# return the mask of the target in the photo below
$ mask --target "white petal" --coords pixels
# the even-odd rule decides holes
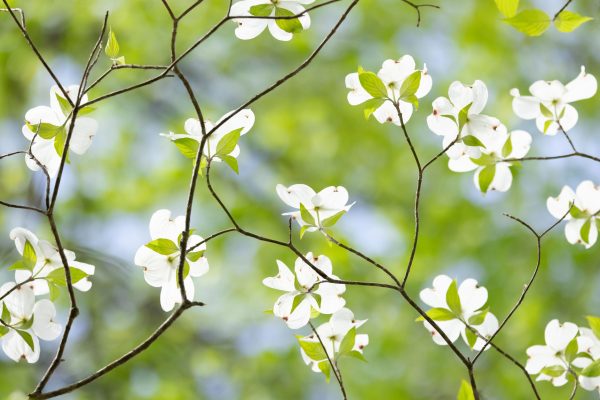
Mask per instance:
[[[16,362],[25,359],[30,363],[35,363],[39,358],[40,347],[38,337],[32,334],[34,349],[33,351],[26,342],[13,329],[2,338],[2,347],[7,356]]]
[[[173,241],[177,246],[179,243],[179,236],[185,228],[185,217],[181,216],[176,218],[171,218],[171,211],[164,209],[162,209],[157,211],[152,215],[149,226],[150,232],[152,239],[164,238]]]
[[[573,340],[578,333],[578,326],[569,322],[565,322],[564,324],[560,324],[558,320],[554,319],[547,324],[545,331],[545,336],[546,344],[556,351],[564,351],[571,340]]]
[[[433,308],[440,307],[447,308],[446,297],[446,293],[449,287],[452,282],[451,278],[445,275],[438,275],[433,281],[433,288],[429,288],[423,289],[420,293],[420,297],[423,302]]]
[[[512,89],[510,93],[514,98],[512,104],[513,110],[516,115],[521,118],[528,120],[537,118],[541,114],[540,105],[540,101],[538,98],[531,96],[521,96],[518,89]]]
[[[34,320],[32,328],[34,333],[40,338],[47,341],[56,339],[60,334],[62,330],[62,327],[54,321],[56,316],[56,310],[54,305],[49,299],[44,299],[39,301],[35,304],[33,313],[34,315]]]
[[[566,89],[562,83],[556,80],[552,81],[540,81],[534,82],[530,87],[530,91],[532,95],[543,101],[552,102],[556,100],[560,100],[564,95],[566,93]]]
[[[345,81],[346,88],[351,89],[347,96],[349,104],[353,105],[357,105],[362,103],[374,97],[367,93],[361,85],[359,80],[358,73],[351,73],[346,76]]]
[[[295,290],[294,282],[295,284],[295,279],[294,275],[284,263],[277,259],[277,261],[279,272],[275,277],[268,277],[263,280],[263,284],[268,287],[279,290],[290,292]]]
[[[582,210],[587,212],[588,214],[593,215],[597,213],[600,209],[600,186],[595,185],[592,181],[587,180],[581,182],[578,186],[576,190],[576,200],[575,205]]]
[[[597,88],[597,81],[595,77],[585,71],[585,67],[582,65],[580,74],[572,81],[566,85],[566,92],[563,97],[563,101],[568,103],[590,98],[596,94]]]
[[[547,206],[548,210],[554,217],[558,219],[563,218],[570,208],[575,199],[575,194],[572,189],[568,186],[564,186],[560,193],[557,197],[549,197],[547,200]]]
[[[468,313],[473,313],[485,305],[488,295],[487,289],[479,286],[476,280],[472,279],[465,279],[460,285],[458,289],[459,299],[460,297],[463,312]]]
[[[303,184],[296,184],[286,187],[284,185],[278,184],[276,188],[277,193],[283,202],[292,207],[298,209],[300,208],[300,202],[306,206],[310,207],[312,198],[316,195],[314,190],[308,186]]]
[[[75,153],[81,155],[87,151],[91,145],[92,141],[98,130],[98,125],[95,119],[89,118],[77,118],[74,126],[69,148]]]

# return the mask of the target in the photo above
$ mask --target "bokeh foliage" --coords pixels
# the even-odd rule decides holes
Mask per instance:
[[[318,189],[330,185],[346,185],[357,205],[336,226],[336,235],[388,265],[395,273],[402,274],[414,228],[412,210],[416,170],[399,128],[364,120],[361,110],[347,105],[343,76],[361,66],[376,71],[383,60],[411,53],[419,64],[426,62],[435,85],[407,126],[421,154],[432,155],[439,151],[440,139],[428,131],[425,121],[435,97],[446,94],[450,81],[485,80],[491,93],[487,113],[498,117],[510,128],[526,128],[535,136],[531,154],[555,154],[567,149],[561,137],[545,137],[512,114],[509,90],[542,79],[571,80],[585,64],[589,72],[600,76],[599,25],[595,19],[569,35],[551,31],[538,38],[526,37],[502,22],[493,0],[438,1],[442,10],[424,10],[422,26],[415,29],[415,11],[397,0],[362,0],[334,39],[310,68],[251,107],[258,116],[253,130],[241,139],[240,176],[221,166],[214,167],[214,184],[244,228],[273,236],[286,236],[286,220],[278,214],[285,210],[274,192],[275,183],[306,183]],[[79,296],[82,310],[65,361],[50,388],[78,379],[128,350],[151,332],[165,317],[158,304],[158,291],[145,285],[141,272],[132,262],[135,249],[148,241],[147,223],[154,209],[167,208],[183,215],[191,165],[158,132],[183,131],[183,121],[194,113],[179,81],[167,78],[157,84],[102,103],[95,114],[101,129],[86,157],[73,156],[56,212],[62,234],[81,260],[97,265],[93,291]],[[291,331],[262,311],[271,308],[277,294],[260,283],[263,278],[276,273],[275,258],[292,265],[295,257],[281,249],[230,234],[209,243],[207,254],[212,270],[197,281],[197,298],[208,306],[188,312],[150,351],[66,399],[338,399],[338,388],[304,366]],[[590,162],[572,159],[524,165],[509,193],[483,196],[475,190],[470,176],[451,173],[441,160],[426,175],[422,207],[422,237],[408,291],[415,296],[440,272],[459,278],[474,277],[489,290],[491,310],[501,318],[514,304],[535,264],[535,242],[524,229],[500,214],[509,211],[544,229],[554,221],[545,208],[545,199],[566,184],[573,186],[585,178],[600,181],[600,170]],[[351,360],[341,365],[351,399],[453,399],[466,372],[447,348],[435,346],[424,328],[414,321],[416,315],[394,292],[348,287],[347,300],[357,317],[370,319],[363,329],[372,339],[365,353],[369,364]],[[98,32],[104,11],[111,10],[110,24],[129,63],[168,64],[170,21],[159,1],[120,0],[14,0],[14,5],[26,9],[30,33],[65,83],[76,83]],[[182,64],[211,120],[234,108],[301,62],[333,23],[345,5],[340,3],[312,13],[312,28],[289,43],[276,42],[267,33],[247,43],[233,36],[234,23],[226,25]],[[584,324],[586,314],[600,314],[599,244],[589,250],[567,244],[560,227],[546,239],[540,275],[523,306],[497,340],[499,344],[524,363],[526,347],[543,341],[543,327],[552,318]],[[46,103],[51,82],[5,13],[0,14],[0,149],[2,153],[27,146],[20,132],[24,112],[33,106]],[[489,399],[528,399],[532,397],[520,371],[491,350],[475,369],[482,394]],[[43,176],[29,172],[21,158],[0,164],[0,196],[13,201],[40,202]],[[304,237],[301,248],[330,256],[336,275],[350,279],[384,280],[376,270],[312,234]],[[40,363],[34,366],[0,362],[0,397],[33,388],[58,342],[46,344]],[[12,264],[17,255],[7,235],[12,226],[24,226],[49,239],[45,221],[22,211],[1,209],[0,252],[3,267]],[[208,0],[182,23],[178,48],[182,50],[226,13],[227,1]],[[571,137],[590,153],[600,154],[597,127],[600,96],[577,105],[581,119]],[[229,224],[203,186],[199,187],[192,224],[203,237]],[[92,98],[148,77],[152,72],[118,71],[90,94]],[[565,399],[571,387],[557,389],[543,383],[538,386],[543,399]],[[576,0],[571,8],[597,18],[599,4],[592,0]],[[530,1],[550,14],[561,7],[562,0]],[[66,319],[67,297],[60,299],[61,321]],[[190,0],[172,0],[173,8],[183,10]],[[104,58],[95,73],[99,74],[110,62]],[[594,398],[594,394],[579,392],[578,399]]]

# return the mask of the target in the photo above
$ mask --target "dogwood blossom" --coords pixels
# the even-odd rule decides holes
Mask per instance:
[[[423,302],[433,308],[427,311],[427,315],[435,322],[452,343],[462,336],[464,340],[473,350],[480,351],[484,346],[486,342],[483,338],[489,339],[499,327],[498,320],[486,307],[488,296],[487,289],[478,285],[477,281],[473,279],[466,279],[458,286],[456,281],[445,275],[439,275],[433,281],[433,287],[424,289],[420,293],[420,297]],[[425,327],[432,335],[433,341],[439,345],[448,345],[444,339],[436,329],[427,321],[420,317],[418,321],[423,321]],[[467,328],[467,324],[479,333],[479,336]]]
[[[342,308],[331,316],[329,321],[317,327],[315,332],[303,337],[298,338],[301,349],[301,355],[305,363],[315,372],[322,372],[329,376],[330,368],[328,357],[335,363],[342,356],[350,356],[365,360],[362,355],[364,349],[369,343],[369,338],[368,334],[357,334],[356,330],[364,324],[367,320],[356,320],[352,311],[347,308]]]
[[[583,373],[591,364],[600,360],[600,339],[592,329],[584,327],[579,328],[580,335],[578,340],[580,350],[591,357],[583,357],[579,358],[579,367],[583,369],[579,375],[579,382],[581,387],[586,390],[591,391],[597,390],[600,395],[600,374],[595,373],[591,373],[592,376],[587,376]],[[597,324],[600,322],[600,318],[596,317],[587,317],[591,320],[596,320]]]
[[[529,88],[531,96],[522,96],[517,88],[510,90],[513,97],[513,109],[516,115],[525,120],[536,119],[536,125],[540,132],[549,135],[555,135],[562,127],[566,132],[574,127],[578,119],[578,112],[570,103],[590,98],[596,94],[597,88],[597,79],[586,71],[582,65],[580,74],[572,81],[565,85],[559,81],[536,81]]]
[[[597,240],[598,234],[598,230],[596,221],[600,215],[600,186],[595,185],[592,181],[587,180],[580,183],[575,192],[568,186],[564,186],[560,193],[557,197],[549,197],[547,200],[547,207],[550,213],[557,219],[564,218],[567,222],[565,229],[565,235],[569,243],[574,244],[580,243],[587,248],[592,247]]]
[[[279,272],[276,276],[265,278],[262,283],[268,287],[287,292],[279,297],[274,306],[273,311],[274,315],[284,320],[289,328],[298,329],[306,325],[311,318],[313,310],[323,314],[332,314],[341,309],[345,304],[345,300],[341,297],[345,290],[345,285],[326,282],[312,267],[299,257],[295,263],[295,276],[283,262],[277,260]],[[332,264],[330,259],[323,255],[315,257],[311,251],[305,256],[313,265],[329,277],[333,279],[340,279],[332,273]]]
[[[570,322],[560,323],[556,318],[547,324],[545,331],[545,345],[536,345],[532,346],[527,349],[528,360],[526,364],[525,368],[530,375],[538,375],[536,381],[550,381],[555,386],[561,386],[567,383],[567,377],[569,370],[573,367],[577,368],[589,364],[585,359],[580,356],[580,352],[585,351],[589,344],[586,339],[578,338],[579,329],[576,325]]]
[[[157,211],[152,215],[149,226],[150,234],[152,241],[139,248],[135,255],[134,263],[143,268],[145,281],[151,286],[161,288],[160,301],[161,306],[164,311],[171,311],[177,303],[182,302],[177,276],[177,269],[179,265],[181,251],[180,247],[181,235],[185,229],[185,216],[171,218],[171,211],[164,209]],[[184,285],[188,299],[193,300],[195,290],[192,277],[200,277],[209,271],[208,261],[204,256],[206,245],[200,235],[191,234],[188,240],[188,249],[194,247],[193,251],[187,253],[184,265]]]
[[[374,115],[378,122],[382,123],[391,122],[397,125],[402,125],[395,104],[399,107],[404,123],[408,122],[413,112],[413,106],[418,104],[418,100],[428,94],[432,86],[432,81],[425,64],[422,70],[417,70],[413,56],[405,55],[397,60],[388,59],[384,61],[381,68],[377,74],[369,71],[365,71],[360,68],[358,72],[348,74],[345,79],[346,87],[351,90],[347,96],[348,102],[352,105],[366,104],[365,116]]]
[[[315,0],[242,0],[233,4],[229,14],[238,25],[235,31],[235,35],[240,39],[245,40],[253,39],[259,35],[267,28],[274,38],[281,41],[288,41],[292,39],[294,34],[306,29],[310,28],[310,17],[305,11],[304,5],[311,4]],[[273,17],[290,17],[301,14],[298,18],[290,18],[276,19]],[[250,18],[234,18],[236,17],[252,17]],[[259,18],[261,17],[271,17],[269,18]]]
[[[33,285],[29,283],[19,286],[14,282],[8,282],[0,287],[0,297],[4,297],[0,304],[2,311],[2,324],[0,332],[2,339],[2,347],[7,356],[17,362],[23,359],[30,363],[34,363],[38,360],[40,352],[39,339],[48,341],[53,340],[59,336],[62,330],[61,326],[55,322],[56,311],[53,303],[47,299],[40,300],[36,302]]]
[[[71,114],[72,108],[57,86],[53,86],[50,91],[50,106],[40,106],[30,109],[25,115],[25,124],[22,128],[22,133],[28,140],[33,142],[31,149],[31,153],[45,168],[52,178],[57,175],[67,135],[71,122]],[[88,150],[98,129],[98,123],[93,118],[77,116],[69,145],[70,150],[77,154],[82,155]],[[76,84],[64,88],[74,104],[80,88]],[[41,170],[38,164],[31,156],[26,155],[26,164],[33,171]],[[78,114],[82,115],[89,112],[92,108],[81,108]],[[81,101],[81,106],[88,102],[88,96],[84,95]]]
[[[240,149],[237,143],[240,136],[246,134],[253,126],[255,119],[254,113],[249,109],[244,109],[239,112],[232,111],[226,114],[222,117],[214,125],[210,120],[205,120],[205,129],[207,133],[227,118],[229,118],[212,133],[207,140],[203,150],[204,156],[214,161],[224,161],[232,167],[237,173],[237,163],[236,159],[240,153]],[[160,135],[168,138],[174,142],[183,155],[189,158],[195,158],[203,136],[202,128],[200,121],[194,118],[190,118],[185,121],[184,128],[186,134],[176,134],[172,132]],[[228,117],[235,113],[231,118]]]
[[[295,219],[302,228],[301,235],[305,230],[310,232],[333,226],[355,203],[347,204],[349,196],[347,190],[341,186],[329,186],[317,193],[309,186],[302,184],[295,184],[287,187],[279,183],[276,187],[277,193],[282,201],[291,207],[299,211],[288,212],[281,215],[288,215]]]
[[[11,268],[15,270],[15,281],[19,283],[32,279],[30,283],[36,296],[46,294],[58,286],[67,286],[64,277],[64,266],[58,249],[47,241],[38,239],[36,235],[24,228],[18,227],[11,230],[10,237],[14,242],[18,253],[25,257],[27,247],[32,250],[27,256],[32,258],[30,269],[20,261]],[[64,252],[71,272],[71,280],[74,288],[84,292],[90,290],[92,283],[88,278],[95,273],[95,266],[77,261],[75,253],[64,248]]]

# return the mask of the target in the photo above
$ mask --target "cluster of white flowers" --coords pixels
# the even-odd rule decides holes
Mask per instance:
[[[493,190],[504,192],[511,187],[512,181],[511,162],[506,160],[524,157],[528,153],[532,140],[531,136],[527,132],[520,130],[516,130],[509,133],[504,125],[496,118],[481,114],[488,100],[488,91],[486,85],[481,81],[477,80],[470,86],[457,81],[451,84],[448,93],[450,98],[440,97],[433,101],[433,113],[427,117],[428,126],[432,132],[443,137],[443,147],[448,148],[446,153],[450,159],[448,165],[451,170],[457,172],[466,172],[475,170],[474,179],[475,186],[484,193]]]
[[[171,211],[164,209],[157,211],[152,215],[149,226],[151,241],[138,249],[135,255],[135,264],[143,268],[145,281],[151,286],[161,288],[160,299],[161,308],[165,311],[171,311],[177,302],[179,305],[182,301],[178,280],[178,267],[180,263],[181,251],[180,247],[182,234],[185,230],[185,216],[180,216],[175,218],[171,218]],[[186,295],[189,300],[194,300],[195,289],[192,277],[199,277],[207,273],[209,269],[208,261],[204,256],[206,245],[203,238],[198,235],[190,234],[187,247],[194,250],[186,253],[183,274]]]
[[[591,181],[587,180],[580,183],[575,192],[568,186],[564,186],[560,193],[557,197],[549,197],[547,200],[547,207],[549,211],[555,218],[559,219],[563,218],[568,221],[565,227],[565,235],[569,243],[574,244],[581,244],[588,248],[594,245],[597,240],[598,234],[598,229],[596,221],[600,216],[600,186],[596,185]]]
[[[451,342],[455,342],[460,335],[472,350],[481,351],[488,340],[495,333],[499,326],[497,318],[489,311],[487,306],[488,294],[487,289],[478,285],[477,281],[473,279],[466,279],[459,286],[456,281],[445,275],[439,275],[433,281],[433,287],[424,289],[420,293],[421,300],[432,308],[426,314],[435,322]],[[445,340],[436,329],[421,316],[417,321],[423,321],[425,328],[431,333],[433,341],[439,345],[448,345]]]
[[[36,160],[43,166],[51,177],[57,176],[68,132],[70,128],[73,108],[56,85],[50,89],[50,106],[40,106],[30,109],[25,115],[25,124],[22,129],[23,135],[32,142],[31,151],[34,158],[26,154],[26,165],[35,172],[41,169]],[[70,150],[77,154],[82,155],[88,150],[98,129],[98,124],[93,118],[79,117],[94,110],[90,107],[83,107],[88,102],[88,98],[85,94],[81,100],[81,108],[78,113],[78,117],[75,121],[69,146]],[[65,88],[70,100],[75,103],[79,90],[79,86],[72,85]]]
[[[564,386],[568,381],[569,376],[577,378],[582,389],[600,392],[600,317],[587,317],[591,328],[579,327],[575,324],[570,322],[561,323],[556,319],[549,322],[545,330],[545,345],[534,345],[527,349],[528,360],[525,368],[530,375],[537,375],[537,381],[549,381],[555,386]]]
[[[0,288],[0,333],[2,348],[6,355],[15,361],[26,360],[30,363],[36,362],[40,354],[40,339],[48,341],[53,340],[60,335],[62,328],[56,321],[56,309],[53,302],[59,294],[61,287],[67,286],[63,264],[59,251],[47,241],[38,239],[36,235],[26,229],[18,227],[10,231],[10,236],[22,258],[8,269],[16,271],[14,281],[4,283]],[[81,291],[88,291],[92,284],[87,278],[95,272],[95,266],[77,261],[74,252],[65,249],[64,254],[70,267],[70,273],[73,287]],[[50,295],[46,298],[38,300],[37,296]]]
[[[310,251],[303,257],[298,257],[295,262],[294,274],[282,261],[277,260],[278,275],[264,279],[263,284],[268,287],[285,292],[276,301],[273,308],[273,314],[284,321],[290,329],[299,329],[305,327],[312,320],[322,314],[331,316],[330,320],[313,329],[311,333],[305,336],[297,336],[300,345],[302,358],[315,372],[323,372],[328,380],[333,366],[341,356],[348,356],[363,359],[362,350],[369,342],[368,334],[357,334],[355,330],[366,322],[355,320],[352,311],[345,307],[346,301],[342,296],[346,289],[344,284],[335,282],[340,280],[332,271],[332,261],[325,255],[316,256]],[[292,216],[302,228],[301,232],[318,230],[333,226],[340,216],[350,209],[352,205],[348,205],[348,191],[342,187],[329,187],[317,193],[307,185],[297,184],[287,188],[282,185],[277,185],[277,193],[283,202],[299,211],[282,214]]]
[[[432,86],[432,80],[425,65],[422,70],[417,70],[413,56],[405,55],[397,60],[388,59],[384,61],[381,68],[377,74],[359,68],[358,72],[348,74],[345,79],[346,87],[351,90],[346,97],[351,105],[358,105],[363,104],[365,108],[365,117],[372,115],[381,123],[391,122],[397,125],[402,125],[398,111],[399,108],[404,123],[408,122],[413,112],[413,107],[418,106],[418,100],[428,94]]]

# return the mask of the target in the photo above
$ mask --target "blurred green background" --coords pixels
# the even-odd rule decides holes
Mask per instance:
[[[317,189],[330,185],[344,185],[357,205],[336,226],[335,235],[384,263],[397,274],[403,274],[413,231],[412,209],[416,170],[399,128],[364,120],[361,108],[348,106],[343,78],[359,66],[377,71],[384,59],[413,54],[419,66],[426,62],[435,85],[407,126],[423,159],[440,150],[440,138],[428,131],[425,121],[435,97],[445,95],[452,80],[485,81],[491,93],[486,113],[498,117],[510,128],[528,129],[534,137],[532,155],[557,154],[568,150],[562,137],[543,137],[530,122],[518,120],[511,110],[510,88],[525,90],[536,79],[558,79],[566,83],[578,74],[580,65],[600,76],[600,27],[596,19],[571,34],[560,34],[552,28],[542,38],[528,38],[502,23],[492,0],[437,0],[441,10],[423,9],[423,25],[417,29],[415,11],[398,0],[362,0],[316,62],[291,81],[251,106],[257,117],[253,130],[241,139],[240,176],[219,164],[213,170],[214,185],[243,227],[268,236],[286,237],[285,207],[275,194],[275,184],[307,183]],[[137,248],[149,240],[147,225],[152,212],[162,207],[183,215],[191,165],[159,132],[183,131],[183,122],[194,112],[179,81],[173,78],[101,103],[94,115],[101,128],[86,156],[73,156],[65,175],[56,214],[67,247],[97,267],[92,291],[78,295],[83,315],[78,318],[63,363],[48,387],[55,388],[86,376],[143,340],[167,316],[159,307],[159,290],[146,285],[132,258]],[[279,293],[261,285],[262,278],[276,274],[276,258],[292,266],[296,257],[282,249],[231,233],[209,242],[207,254],[212,270],[196,282],[197,298],[208,306],[189,311],[148,352],[64,399],[338,399],[340,389],[303,365],[293,331],[262,310],[270,309]],[[453,174],[442,159],[427,174],[423,190],[421,242],[408,289],[414,297],[441,272],[461,280],[472,276],[488,289],[491,309],[501,319],[515,302],[535,264],[535,242],[529,233],[502,215],[504,211],[522,217],[540,230],[554,222],[544,203],[566,183],[573,187],[586,178],[600,182],[600,170],[592,162],[573,159],[523,165],[509,193],[482,195],[473,187],[472,174]],[[345,298],[359,319],[370,319],[361,330],[370,335],[366,364],[350,358],[341,364],[350,399],[453,399],[466,372],[448,348],[434,345],[412,310],[392,291],[349,287]],[[159,0],[19,0],[12,2],[26,10],[31,35],[64,83],[77,83],[106,9],[128,63],[168,64],[170,21]],[[180,65],[192,82],[208,118],[214,121],[293,68],[319,43],[348,1],[312,12],[312,28],[285,44],[265,33],[248,43],[234,38],[235,23],[227,24]],[[562,225],[546,238],[541,273],[525,302],[496,342],[525,364],[527,347],[542,342],[544,327],[553,317],[583,325],[587,314],[600,314],[599,244],[589,250],[567,244]],[[0,16],[0,153],[22,149],[28,144],[19,130],[26,110],[47,103],[51,82],[6,13]],[[484,399],[531,399],[530,389],[520,371],[492,350],[487,352],[475,370]],[[44,182],[42,175],[30,173],[19,156],[0,163],[0,198],[16,202],[40,203]],[[14,363],[3,356],[0,366],[0,398],[33,389],[59,342],[44,342],[39,364]],[[302,249],[330,256],[336,274],[347,279],[384,281],[383,274],[313,234],[299,242]],[[30,213],[2,208],[0,212],[0,260],[6,268],[18,257],[7,232],[21,225],[48,239],[52,237],[44,220]],[[226,13],[227,1],[207,0],[180,25],[180,52]],[[600,96],[576,104],[581,119],[571,134],[578,147],[600,155],[597,121]],[[203,184],[197,192],[192,224],[203,237],[230,225]],[[118,71],[90,93],[92,98],[151,76],[152,72]],[[572,388],[538,384],[543,399],[565,399]],[[576,0],[570,9],[598,18],[600,3],[592,0]],[[541,0],[524,3],[555,13],[564,1]],[[59,318],[64,323],[68,306],[66,295],[58,300]],[[183,10],[192,0],[171,0],[174,9]],[[111,64],[104,56],[93,74],[98,75]],[[597,394],[580,391],[576,399],[597,399]],[[10,272],[1,271],[2,282],[12,278]]]

